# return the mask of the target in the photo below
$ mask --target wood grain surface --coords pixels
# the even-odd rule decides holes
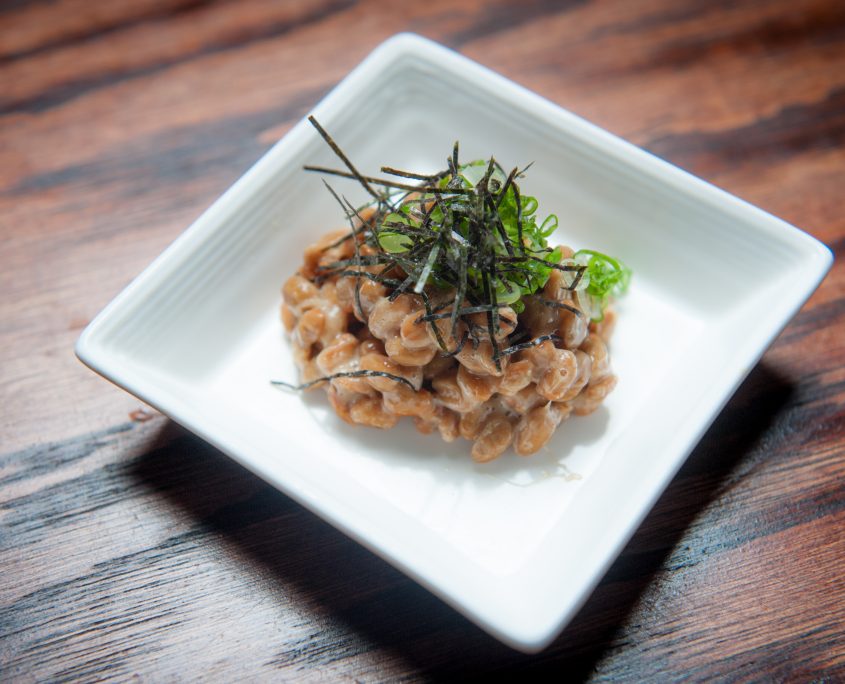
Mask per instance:
[[[845,4],[837,0],[629,0],[377,2],[373,1],[11,0],[0,3],[0,347],[0,681],[198,680],[367,681],[469,680],[497,673],[601,681],[845,681],[845,266]],[[523,656],[499,644],[403,575],[197,439],[84,368],[73,356],[74,340],[92,317],[379,42],[406,29],[440,41],[588,119],[799,226],[832,247],[838,260],[822,286],[753,370],[574,621],[547,651]]]

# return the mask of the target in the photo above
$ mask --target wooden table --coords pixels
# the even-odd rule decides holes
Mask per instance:
[[[92,317],[374,46],[395,32],[411,30],[440,41],[608,129],[805,229],[842,256],[845,230],[845,4],[832,0],[716,1],[712,0],[494,1],[395,3],[338,0],[275,2],[11,0],[0,5],[0,284],[0,397],[0,681],[127,679],[136,674],[143,681],[209,680],[392,680],[461,679],[493,673],[547,674],[592,680],[845,678],[845,269],[840,262],[742,385],[575,620],[547,651],[529,658],[497,643],[400,573],[189,434],[85,369],[72,355],[74,340]]]

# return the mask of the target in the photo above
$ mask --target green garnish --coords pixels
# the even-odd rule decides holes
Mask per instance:
[[[429,296],[432,288],[456,293],[449,314],[451,329],[454,340],[458,319],[467,313],[466,300],[474,313],[486,313],[488,333],[496,363],[515,347],[499,348],[495,340],[501,307],[510,306],[517,314],[524,310],[524,298],[542,289],[555,269],[564,271],[564,284],[580,302],[580,309],[596,320],[600,320],[610,298],[624,293],[632,272],[618,260],[590,250],[580,250],[572,258],[561,261],[561,249],[548,246],[548,239],[558,226],[558,217],[552,213],[540,221],[537,198],[522,194],[517,183],[526,170],[515,168],[508,174],[494,158],[459,164],[457,142],[444,170],[434,174],[421,174],[384,167],[381,171],[416,183],[363,176],[313,117],[308,118],[345,165],[348,172],[306,165],[307,170],[356,179],[374,199],[369,204],[357,209],[331,191],[343,208],[353,230],[349,236],[356,244],[355,257],[324,267],[322,275],[356,275],[356,301],[361,276],[392,286],[391,299],[410,291],[423,297],[429,322],[443,351],[448,351],[434,322]],[[359,241],[373,248],[365,257],[357,247]]]
[[[632,271],[617,259],[593,250],[581,249],[572,256],[574,261],[587,267],[585,274],[587,281],[586,292],[599,301],[599,307],[600,314],[592,316],[596,320],[600,320],[611,298],[619,297],[627,291],[632,275]]]

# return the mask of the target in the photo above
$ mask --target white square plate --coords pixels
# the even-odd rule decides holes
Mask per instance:
[[[521,186],[539,199],[542,213],[558,213],[562,225],[553,241],[621,256],[635,272],[631,290],[621,304],[611,351],[619,386],[596,415],[566,421],[545,451],[524,460],[510,453],[490,465],[473,464],[467,442],[443,443],[437,435],[420,436],[408,421],[387,432],[347,426],[334,416],[321,391],[301,396],[271,388],[270,379],[296,380],[297,374],[278,317],[280,285],[298,266],[303,248],[323,232],[343,226],[342,215],[317,176],[302,171],[303,164],[338,164],[308,122],[300,122],[93,321],[78,341],[77,356],[94,370],[154,406],[413,577],[487,631],[517,649],[532,653],[546,647],[579,608],[739,383],[819,283],[833,260],[828,249],[801,231],[632,146],[455,53],[414,35],[399,35],[380,46],[312,111],[361,170],[373,174],[382,166],[432,170],[442,167],[455,139],[460,139],[463,160],[494,155],[506,168],[536,162]],[[333,185],[353,199],[360,197],[355,182],[338,179]]]

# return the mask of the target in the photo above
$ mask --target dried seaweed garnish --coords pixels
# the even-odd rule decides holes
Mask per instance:
[[[584,312],[577,308],[569,304],[543,298],[538,299],[544,305],[550,308],[555,308],[569,311],[580,318],[584,318]]]
[[[365,271],[348,270],[343,270],[335,274],[339,277],[346,277],[365,278],[374,282],[382,284],[391,287],[397,287],[400,283],[400,281],[377,274],[370,273]]]
[[[356,236],[359,231],[363,230],[363,226],[357,230],[354,229],[348,233],[331,243],[323,247],[320,251],[324,252],[337,247]]]
[[[300,384],[296,384],[278,380],[270,380],[271,385],[283,387],[296,391],[302,391],[318,384],[340,378],[373,377],[384,377],[404,384],[416,392],[416,387],[406,378],[383,371],[367,370],[355,370],[357,371],[338,372],[330,375],[324,376],[308,382]]]
[[[333,242],[334,247],[353,240],[355,256],[317,268],[316,281],[329,276],[356,277],[355,308],[363,318],[358,281],[363,277],[386,286],[391,301],[406,293],[420,296],[426,309],[418,321],[428,323],[442,353],[456,354],[470,339],[476,348],[482,339],[489,339],[497,369],[501,369],[500,359],[525,347],[526,342],[501,348],[497,336],[500,310],[510,306],[518,315],[524,308],[523,298],[540,292],[554,269],[566,273],[562,287],[584,297],[586,288],[592,298],[587,315],[601,314],[609,297],[623,293],[631,273],[619,261],[585,249],[575,255],[578,259],[563,259],[562,251],[549,245],[547,240],[559,223],[555,214],[539,220],[537,198],[522,193],[518,183],[530,165],[507,172],[494,158],[461,163],[457,141],[446,161],[446,168],[429,174],[384,166],[379,170],[395,179],[373,177],[361,173],[313,116],[308,118],[342,162],[345,170],[306,165],[308,171],[356,180],[373,199],[359,210],[332,190],[352,225],[350,233]],[[540,298],[546,306],[570,311],[582,317],[586,314],[573,306]],[[449,345],[435,322],[449,318]],[[448,290],[455,296],[447,303],[431,304]],[[468,317],[483,313],[487,324],[481,327]],[[464,321],[468,332],[458,341],[458,323]]]
[[[353,219],[357,217],[363,225],[363,220],[355,209],[345,198],[342,200],[327,182],[323,180],[324,185],[334,198],[340,205],[349,221],[351,229],[354,235],[355,229],[355,224]],[[355,306],[361,319],[365,318],[360,297],[360,279],[356,277],[354,285],[354,300]],[[358,270],[362,267],[358,240],[353,240],[354,256],[354,264]]]
[[[498,310],[496,298],[496,289],[491,287],[490,278],[487,273],[483,273],[482,277],[483,281],[483,285],[486,297],[491,303],[491,309],[487,311],[486,315],[487,321],[487,330],[492,350],[492,357],[497,371],[501,373],[502,370],[500,358],[500,350],[495,338],[498,325]]]
[[[503,308],[508,305],[502,304],[486,304],[477,306],[463,307],[458,309],[459,316],[470,315],[480,313],[487,313],[496,308]],[[416,322],[425,322],[435,320],[439,320],[451,317],[452,313],[448,312],[442,313],[436,312],[429,315],[427,314],[419,317]]]
[[[357,170],[341,149],[319,123],[314,116],[309,116],[308,120],[319,133],[335,153],[345,164],[354,178],[358,180],[368,193],[378,200],[380,196],[369,184],[368,182]]]
[[[444,352],[441,356],[447,357],[451,357],[456,356],[460,354],[469,338],[470,337],[469,332],[464,332],[464,333],[455,349],[450,352]]]
[[[391,167],[383,166],[380,168],[381,172],[396,176],[424,181],[432,181],[437,180],[438,176],[437,174],[421,174],[395,169]]]
[[[542,335],[523,343],[513,345],[500,351],[500,356],[504,357],[539,345],[547,341],[557,342],[561,341],[560,336],[555,333],[544,335]]]
[[[307,171],[320,173],[358,180],[361,183],[367,185],[364,187],[370,187],[370,183],[396,189],[406,190],[410,192],[442,192],[448,194],[461,194],[468,195],[472,193],[472,189],[462,188],[449,188],[445,189],[436,187],[426,186],[416,186],[408,184],[370,176],[363,175],[325,167],[310,165],[306,165],[302,168]]]
[[[530,337],[530,331],[524,328],[514,331],[508,338],[509,346],[513,346]]]

